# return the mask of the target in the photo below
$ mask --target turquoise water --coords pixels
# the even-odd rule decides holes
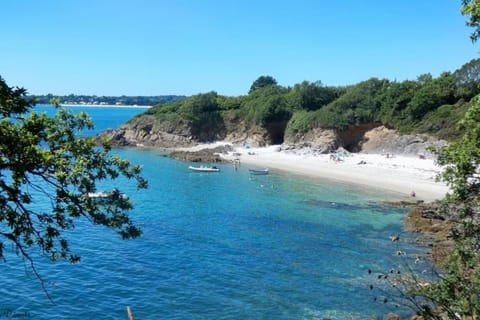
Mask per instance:
[[[135,319],[369,319],[391,312],[409,314],[407,310],[375,302],[368,286],[371,280],[367,269],[386,270],[395,262],[394,248],[388,236],[402,232],[402,211],[383,207],[380,201],[395,196],[339,184],[294,176],[274,171],[268,176],[250,177],[244,165],[237,171],[230,165],[220,165],[221,173],[195,173],[188,170],[188,163],[171,160],[153,150],[119,149],[115,153],[144,166],[143,174],[149,181],[149,189],[138,192],[133,185],[119,181],[120,188],[129,195],[136,207],[130,214],[135,222],[143,228],[145,234],[139,239],[122,241],[112,231],[80,221],[77,227],[70,235],[72,249],[83,257],[81,263],[74,265],[62,262],[54,264],[38,259],[38,270],[47,282],[46,288],[52,300],[49,300],[27,266],[12,255],[1,265],[0,314],[5,310],[37,319],[126,319],[126,305],[131,306]],[[142,110],[134,109],[117,114],[117,110],[97,108],[91,113],[99,129],[120,123]],[[406,242],[404,250],[413,253],[421,250]]]

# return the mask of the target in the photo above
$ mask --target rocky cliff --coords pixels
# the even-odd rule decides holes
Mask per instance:
[[[440,148],[446,145],[445,141],[435,139],[431,136],[419,134],[401,135],[395,130],[387,128],[377,123],[367,124],[352,127],[347,130],[340,132],[329,129],[315,128],[309,131],[301,133],[287,134],[280,126],[273,131],[260,127],[247,127],[242,120],[234,116],[224,117],[223,131],[215,136],[217,140],[224,140],[236,144],[249,144],[253,146],[264,146],[276,143],[285,145],[291,148],[311,148],[320,153],[329,153],[341,148],[352,152],[381,153],[431,156],[430,147]],[[108,130],[99,135],[99,139],[106,137],[112,140],[113,145],[124,146],[142,146],[163,148],[186,147],[201,143],[210,142],[199,139],[198,135],[192,134],[188,124],[181,123],[173,124],[159,121],[152,115],[142,115],[131,120],[117,129]]]
[[[423,155],[427,157],[432,156],[430,148],[441,148],[448,143],[443,140],[439,140],[427,135],[419,134],[403,135],[398,133],[396,130],[390,129],[378,124],[370,124],[366,125],[352,127],[345,131],[339,132],[329,129],[316,128],[305,133],[288,136],[285,137],[285,143],[291,147],[311,148],[320,153],[331,153],[339,148],[343,148],[351,152],[378,153],[400,154],[407,155]]]
[[[98,134],[97,139],[109,138],[115,146],[141,146],[165,148],[182,147],[187,147],[196,144],[188,127],[179,125],[175,126],[166,122],[160,122],[152,115],[142,115],[131,120],[117,129],[110,129]]]

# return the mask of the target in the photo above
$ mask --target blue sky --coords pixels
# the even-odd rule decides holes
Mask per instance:
[[[152,95],[172,94],[189,95],[213,90],[224,95],[245,95],[253,81],[261,75],[272,75],[282,86],[290,86],[303,81],[321,81],[326,85],[348,85],[373,77],[395,80],[415,79],[419,75],[428,72],[437,77],[442,71],[453,71],[470,60],[478,57],[478,44],[472,44],[469,38],[471,29],[465,26],[466,18],[460,14],[460,0],[261,0],[16,0],[2,1],[0,8],[0,74],[10,86],[24,86],[31,94]]]

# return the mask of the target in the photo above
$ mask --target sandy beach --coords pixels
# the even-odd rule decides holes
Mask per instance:
[[[282,146],[270,146],[263,148],[253,148],[235,147],[235,151],[221,156],[225,159],[232,161],[236,158],[240,160],[241,164],[250,168],[268,168],[272,171],[278,170],[315,178],[326,179],[363,186],[375,189],[397,193],[399,199],[423,200],[428,202],[443,198],[448,191],[448,187],[440,182],[436,182],[435,178],[441,169],[432,158],[423,159],[405,156],[356,153],[344,153],[340,161],[332,160],[328,154],[318,154],[308,149],[282,150]],[[211,148],[221,145],[222,143],[206,145]],[[207,146],[193,147],[194,151]],[[413,190],[415,197],[410,196]]]

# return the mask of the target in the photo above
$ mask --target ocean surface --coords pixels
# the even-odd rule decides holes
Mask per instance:
[[[13,254],[7,255],[7,262],[0,262],[0,319],[18,317],[37,319],[126,319],[126,305],[130,306],[135,319],[370,319],[381,318],[391,311],[408,316],[410,310],[384,302],[368,287],[374,280],[376,271],[387,271],[398,262],[397,249],[388,237],[401,233],[402,249],[410,257],[425,249],[414,246],[413,235],[403,233],[402,219],[404,211],[382,206],[382,200],[395,199],[397,195],[297,176],[272,170],[270,175],[251,177],[245,164],[235,171],[232,165],[220,165],[220,173],[195,173],[188,170],[188,163],[171,160],[155,150],[126,148],[113,150],[119,155],[143,166],[143,176],[149,180],[149,189],[137,191],[134,184],[121,180],[115,185],[106,184],[105,189],[116,186],[129,195],[136,208],[130,214],[134,221],[143,228],[144,235],[138,239],[123,241],[111,230],[79,221],[76,229],[68,233],[72,251],[81,255],[81,262],[74,265],[64,262],[52,263],[41,257],[37,257],[37,269],[45,281],[47,295],[27,264]],[[96,108],[72,107],[74,111],[87,110],[96,124],[96,129],[90,133],[117,126],[145,109],[131,108]],[[51,107],[37,106],[38,111],[53,112]],[[48,203],[37,203],[41,207]]]

